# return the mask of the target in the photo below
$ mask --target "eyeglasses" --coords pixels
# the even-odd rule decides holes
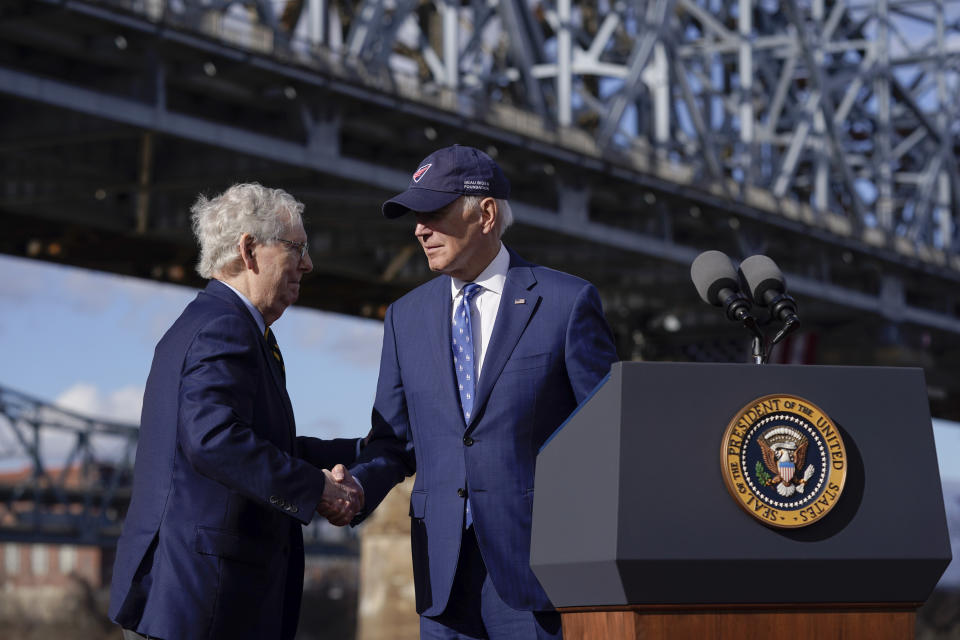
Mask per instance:
[[[274,240],[278,241],[284,244],[288,247],[292,249],[299,254],[299,258],[302,260],[307,253],[308,249],[308,242],[303,242],[301,243],[288,240],[281,238],[274,238]]]

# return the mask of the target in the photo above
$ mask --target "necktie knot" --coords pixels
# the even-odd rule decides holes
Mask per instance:
[[[475,283],[467,283],[463,288],[463,296],[467,303],[468,303],[482,290],[482,286]]]

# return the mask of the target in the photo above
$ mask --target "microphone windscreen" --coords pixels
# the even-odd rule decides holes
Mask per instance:
[[[719,292],[724,289],[739,290],[739,285],[736,273],[729,257],[721,251],[711,250],[702,253],[694,260],[691,266],[691,278],[702,300],[712,305],[719,306],[723,303],[719,298]]]
[[[747,258],[740,264],[740,272],[750,295],[757,304],[765,305],[764,294],[771,290],[781,293],[786,291],[785,281],[782,273],[774,261],[765,255],[755,255]]]

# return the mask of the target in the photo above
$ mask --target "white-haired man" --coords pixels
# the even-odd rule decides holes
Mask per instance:
[[[254,184],[237,184],[213,199],[199,198],[192,209],[192,223],[201,251],[198,273],[211,281],[159,341],[145,390],[131,502],[118,546],[111,590],[110,617],[122,627],[126,638],[287,640],[294,637],[301,599],[304,561],[301,526],[319,512],[341,526],[351,519],[362,497],[343,466],[355,459],[359,441],[296,437],[281,353],[269,326],[298,298],[301,277],[312,270],[302,218],[303,205],[283,191]]]

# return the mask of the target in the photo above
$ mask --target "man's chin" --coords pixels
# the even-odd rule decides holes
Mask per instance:
[[[278,317],[295,303],[298,297],[297,295],[291,295],[278,302],[276,306],[278,313]]]
[[[448,262],[438,259],[434,259],[428,258],[428,266],[432,272],[445,273],[449,266]]]

